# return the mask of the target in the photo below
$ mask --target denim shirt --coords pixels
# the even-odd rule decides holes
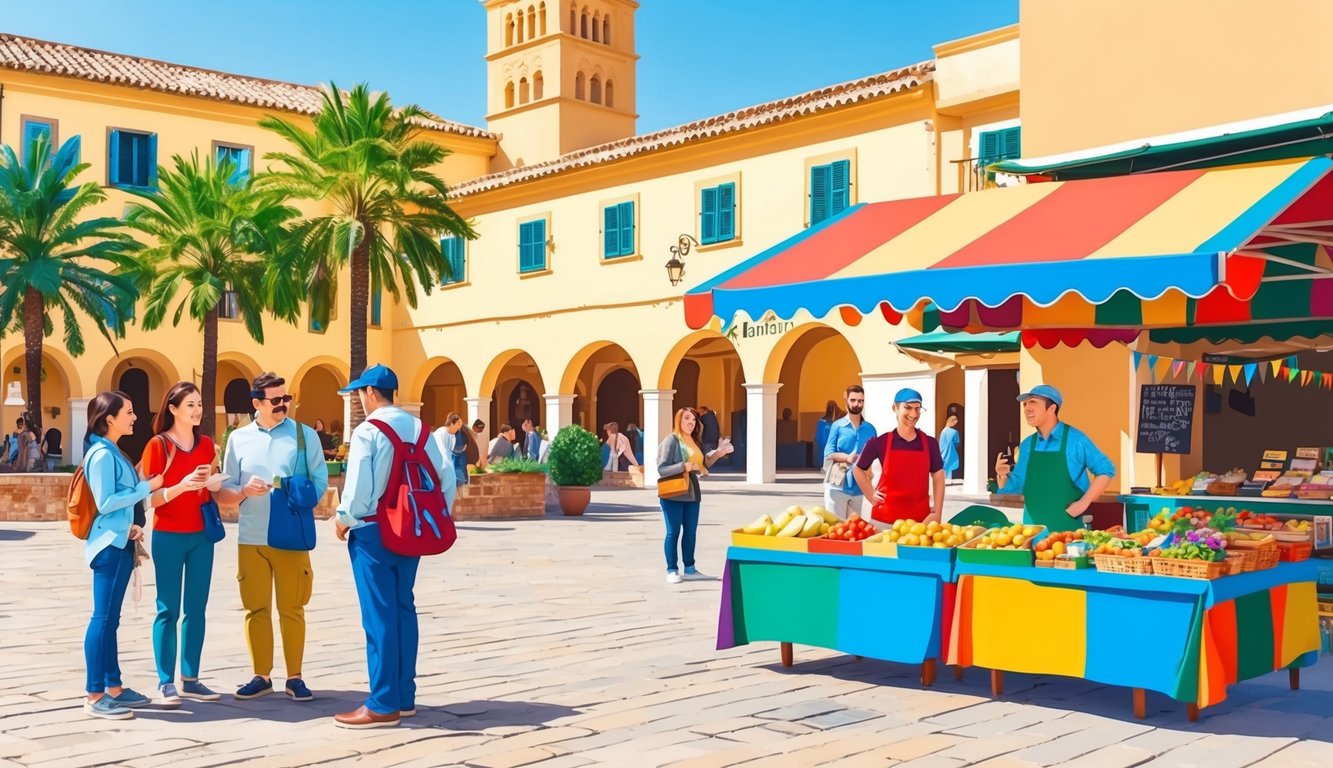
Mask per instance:
[[[140,480],[135,469],[115,444],[101,436],[93,435],[83,463],[84,475],[97,506],[97,513],[85,544],[84,553],[86,564],[90,565],[97,554],[108,547],[124,548],[128,543],[128,533],[134,521],[134,508],[137,503],[148,498],[151,493],[149,480]]]
[[[1021,442],[1016,464],[1012,469],[1003,488],[998,490],[996,494],[1023,494],[1027,472],[1028,460],[1033,452],[1054,452],[1060,450],[1062,438],[1067,430],[1066,463],[1070,478],[1079,489],[1086,492],[1090,486],[1089,475],[1114,477],[1116,473],[1114,463],[1081,431],[1060,421],[1047,438],[1043,439],[1038,431]]]
[[[837,452],[851,454],[861,454],[868,443],[877,436],[876,428],[863,418],[859,428],[854,428],[848,416],[844,416],[831,424],[821,458],[821,466],[826,465],[830,454]],[[862,494],[855,480],[854,473],[849,469],[839,490],[856,497]]]

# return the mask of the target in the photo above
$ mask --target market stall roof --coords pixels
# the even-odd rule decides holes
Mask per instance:
[[[988,166],[989,171],[1062,181],[1170,170],[1196,169],[1333,153],[1333,106],[1326,105],[1310,109],[1127,142],[1081,151],[1041,157],[1006,160]]]
[[[729,326],[740,314],[754,319],[770,312],[785,320],[804,310],[819,318],[838,308],[850,324],[876,311],[895,324],[905,318],[918,329],[1008,330],[1166,327],[1304,318],[1333,318],[1333,268],[1327,247],[1333,246],[1333,160],[1323,157],[1208,170],[1196,170],[1028,185],[962,194],[858,205],[788,239],[685,293],[686,322],[693,328],[704,328],[715,316]]]
[[[909,337],[895,342],[898,347],[921,351],[943,353],[980,353],[1013,352],[1019,351],[1021,345],[1019,332],[987,332],[973,333],[934,331],[929,333]]]

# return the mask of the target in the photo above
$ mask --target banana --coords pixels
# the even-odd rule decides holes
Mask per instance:
[[[831,527],[829,523],[825,522],[820,525],[820,529],[818,533],[821,536],[827,534]]]
[[[764,535],[769,536],[776,536],[781,529],[775,524],[770,524],[767,529]]]
[[[747,526],[742,529],[742,533],[753,535],[764,535],[769,527],[773,522],[771,518],[768,514],[764,514]]]
[[[799,535],[802,538],[812,538],[818,535],[820,526],[825,524],[822,518],[816,515],[807,515],[804,520],[804,525]]]
[[[780,530],[786,527],[792,520],[795,515],[789,510],[784,512],[773,522]]]
[[[864,541],[871,543],[879,543],[883,541],[885,536],[885,532],[881,532],[871,536]]]
[[[806,521],[803,515],[799,517],[793,517],[776,535],[779,537],[796,537],[802,530]]]
[[[840,518],[830,511],[822,507],[819,507],[814,510],[821,515],[825,523],[829,524],[830,526],[841,522]]]

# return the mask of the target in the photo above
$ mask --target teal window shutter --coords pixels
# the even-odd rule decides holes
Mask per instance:
[[[1000,153],[1000,132],[994,131],[989,131],[981,134],[979,138],[979,149],[978,156],[980,165],[984,167],[995,161]]]
[[[710,244],[719,241],[718,219],[719,187],[704,188],[701,193],[701,209],[700,240],[702,244]]]
[[[110,185],[122,185],[123,174],[121,166],[121,140],[120,131],[112,130],[109,135],[108,145],[109,149],[108,172],[108,181]]]
[[[529,272],[540,271],[546,268],[545,253],[546,238],[545,225],[545,220],[537,220],[520,224],[520,272]]]
[[[716,242],[722,242],[729,241],[735,238],[735,183],[726,183],[717,187],[717,217]]]
[[[1021,157],[1021,125],[994,131],[982,132],[979,137],[978,163],[983,167],[1002,160],[1013,159]]]
[[[466,280],[466,258],[465,251],[466,243],[462,238],[451,238],[451,251],[450,256],[451,276],[451,282],[458,283]]]
[[[47,137],[49,143],[52,138],[52,124],[44,121],[29,119],[24,119],[21,134],[23,143],[21,149],[21,161],[25,166],[32,146],[37,139],[43,136]],[[54,153],[56,147],[50,147],[49,153]]]
[[[604,208],[603,235],[603,259],[610,258],[620,255],[620,241],[619,206],[611,205]]]
[[[627,256],[634,253],[635,233],[634,203],[631,201],[621,203],[617,206],[619,210],[619,256]]]
[[[850,160],[840,160],[830,165],[829,177],[830,181],[829,208],[829,215],[834,216],[847,209],[849,205],[850,169]]]
[[[141,185],[152,189],[156,189],[158,180],[157,175],[157,133],[147,134],[145,158],[145,172],[142,176],[144,183]]]
[[[1021,126],[1017,126],[1004,130],[1002,142],[1002,159],[1013,159],[1021,157]]]
[[[831,192],[831,167],[828,165],[812,166],[810,184],[810,224],[814,225],[829,217],[830,213],[829,205]]]
[[[378,280],[373,280],[371,288],[370,317],[369,325],[374,326],[380,326],[382,319],[382,305],[383,293],[380,284]]]

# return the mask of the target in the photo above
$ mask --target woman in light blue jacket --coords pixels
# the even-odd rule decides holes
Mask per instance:
[[[161,475],[141,481],[133,465],[117,446],[116,441],[132,432],[136,417],[130,398],[122,392],[103,392],[90,402],[88,408],[88,434],[83,470],[98,510],[85,543],[85,561],[93,572],[93,613],[86,632],[84,648],[87,671],[85,713],[94,717],[119,720],[133,718],[132,709],[149,704],[149,698],[123,686],[118,659],[117,633],[124,596],[134,567],[136,542],[142,539],[145,521],[143,502],[163,484]]]

